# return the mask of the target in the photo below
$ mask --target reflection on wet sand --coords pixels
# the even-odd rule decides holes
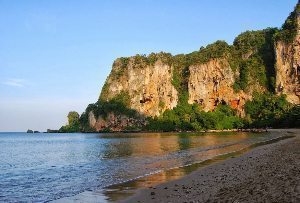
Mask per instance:
[[[180,178],[200,167],[235,155],[233,153],[240,153],[241,150],[249,148],[251,145],[279,136],[274,134],[256,134],[235,132],[237,133],[228,132],[224,133],[162,133],[132,134],[120,134],[100,135],[98,138],[108,140],[103,146],[103,152],[101,156],[101,161],[107,161],[111,163],[121,163],[121,165],[116,164],[112,171],[105,177],[114,180],[119,180],[119,184],[114,184],[103,189],[103,185],[99,182],[100,188],[96,191],[88,191],[72,197],[66,198],[62,198],[63,202],[70,200],[71,202],[84,200],[84,202],[90,202],[88,196],[94,199],[98,195],[102,202],[108,202],[121,200],[131,195],[138,189],[149,187],[168,181]]]
[[[112,135],[116,138],[116,142],[106,146],[103,157],[107,159],[118,157],[124,157],[135,156],[135,157],[147,155],[147,156],[162,155],[172,152],[194,148],[214,146],[221,144],[232,142],[234,140],[238,142],[247,138],[249,138],[249,134],[245,133],[213,133],[209,134],[197,133],[181,133],[174,137],[174,133],[149,133],[145,136],[137,133],[133,136],[116,135]],[[112,139],[109,134],[104,137],[103,136],[100,138],[108,138]],[[118,138],[123,136],[124,142]]]
[[[183,168],[178,168],[171,170],[163,171],[159,173],[144,177],[123,184],[115,185],[109,187],[102,191],[101,190],[102,195],[106,196],[108,202],[114,202],[125,198],[132,195],[137,190],[135,189],[143,188],[152,187],[161,183],[168,181],[174,180],[182,177],[188,174],[192,170],[187,167],[181,167]]]
[[[195,150],[195,153],[193,153],[187,157],[183,157],[182,159],[170,160],[166,160],[151,164],[146,166],[149,167],[155,168],[160,165],[160,167],[170,165],[169,162],[174,162],[176,161],[178,165],[184,167],[178,167],[172,168],[168,170],[163,170],[157,173],[139,178],[128,182],[108,187],[100,192],[106,196],[108,202],[112,201],[113,202],[123,199],[132,195],[138,189],[152,187],[161,183],[169,181],[178,179],[188,174],[202,166],[204,166],[217,161],[223,160],[229,156],[233,156],[235,154],[225,154],[229,152],[234,152],[234,153],[247,148],[250,144],[242,143],[238,143],[240,144],[231,145],[224,147],[209,150],[199,153],[199,151]],[[172,142],[164,143],[166,142],[161,142],[161,139],[155,139],[160,141],[159,142],[149,143],[146,149],[150,151],[143,151],[150,153],[154,150],[163,149],[173,150],[172,151],[189,149],[192,145],[199,146],[199,143],[195,142],[197,137],[189,136],[188,137],[182,136],[178,136],[176,140],[172,138]],[[220,137],[207,135],[202,137],[201,146],[217,146],[220,142]],[[235,138],[240,139],[245,139],[250,136],[245,133],[241,133]],[[224,139],[231,139],[225,135]],[[172,148],[168,148],[171,144]]]

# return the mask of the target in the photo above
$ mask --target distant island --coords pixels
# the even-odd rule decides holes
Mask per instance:
[[[27,133],[41,133],[38,131],[34,131],[29,129],[28,128]]]
[[[96,103],[88,105],[84,113],[80,115],[73,111],[68,114],[68,124],[60,128],[59,132],[107,132],[130,131],[198,131],[212,129],[222,130],[227,129],[271,127],[279,128],[290,127],[300,127],[300,7],[298,3],[281,28],[271,28],[255,31],[247,31],[237,36],[232,45],[228,45],[225,41],[218,41],[191,53],[187,54],[172,55],[164,52],[118,58],[114,61],[112,69],[102,89],[99,99]]]

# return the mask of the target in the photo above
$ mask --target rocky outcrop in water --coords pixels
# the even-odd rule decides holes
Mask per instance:
[[[133,118],[125,115],[118,115],[112,112],[105,116],[100,115],[100,116],[96,118],[96,117],[92,111],[89,114],[89,122],[91,127],[97,131],[111,131],[115,132],[124,131],[134,131],[138,130],[147,124],[145,118],[141,117],[137,118]]]

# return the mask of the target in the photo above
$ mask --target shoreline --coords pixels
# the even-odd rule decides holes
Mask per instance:
[[[212,130],[193,131],[146,131],[140,130],[142,131],[114,131],[108,132],[110,131],[89,132],[61,132],[57,131],[53,132],[39,132],[42,133],[50,134],[63,133],[88,133],[92,134],[97,133],[107,134],[120,133],[128,134],[129,133],[211,133],[230,132],[245,132],[260,133],[269,132],[269,130],[278,130],[280,129],[264,128],[248,128],[244,129],[243,128],[239,129],[230,129],[216,130],[210,129]],[[286,130],[288,130],[287,128]]]
[[[180,179],[160,184],[154,187],[138,190],[133,196],[118,202],[213,202],[223,201],[236,202],[262,202],[268,200],[274,202],[300,202],[300,143],[300,129],[268,129],[272,132],[280,132],[288,134],[292,133],[296,137],[291,139],[282,140],[278,142],[257,147],[242,155],[237,157],[233,157],[198,169]]]
[[[178,190],[178,188],[174,188],[167,186],[159,189],[159,187],[178,181],[189,179],[195,180],[198,178],[189,178],[189,176],[199,171],[206,170],[207,167],[212,167],[214,170],[214,165],[225,163],[228,161],[234,160],[260,148],[266,146],[271,149],[276,145],[280,145],[290,140],[296,139],[291,137],[300,137],[300,129],[270,129],[269,133],[280,133],[280,137],[270,140],[257,143],[239,151],[234,151],[227,154],[221,154],[212,159],[208,159],[202,162],[192,164],[169,170],[167,172],[176,176],[166,179],[165,175],[162,176],[164,180],[159,180],[161,177],[160,173],[154,174],[133,180],[111,185],[99,190],[93,191],[85,191],[74,196],[57,199],[52,202],[208,202],[206,201],[198,200],[196,195],[193,200],[189,201],[186,199],[182,198],[177,201],[176,198],[169,201],[170,197],[160,196],[158,190],[164,194],[169,188],[171,189]],[[196,185],[190,187],[196,189],[200,185]],[[183,187],[189,188],[189,183]],[[141,195],[143,199],[135,199],[140,197]],[[184,175],[177,175],[184,172]],[[182,195],[186,195],[185,190]],[[211,187],[216,187],[216,185],[212,185]],[[211,177],[212,181],[215,177]],[[150,194],[154,191],[154,195]],[[149,195],[149,198],[144,198]],[[220,183],[214,183],[218,185]],[[182,185],[175,183],[180,186]],[[205,184],[208,183],[204,181]],[[209,190],[205,192],[210,192]]]

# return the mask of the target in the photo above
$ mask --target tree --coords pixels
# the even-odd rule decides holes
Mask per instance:
[[[251,125],[254,127],[262,127],[271,126],[278,127],[277,125],[279,120],[289,111],[291,104],[288,103],[285,96],[283,95],[278,96],[269,93],[265,93],[263,94],[255,94],[253,100],[251,101],[247,101],[245,105],[245,108],[246,112],[252,121]]]
[[[79,114],[77,112],[73,111],[71,111],[70,113],[69,111],[67,118],[68,116],[68,125],[62,126],[59,130],[59,132],[68,133],[80,132],[80,125]]]
[[[79,123],[79,114],[75,111],[71,111],[70,113],[69,111],[67,118],[68,116],[68,123],[69,125],[73,125],[77,123]]]

